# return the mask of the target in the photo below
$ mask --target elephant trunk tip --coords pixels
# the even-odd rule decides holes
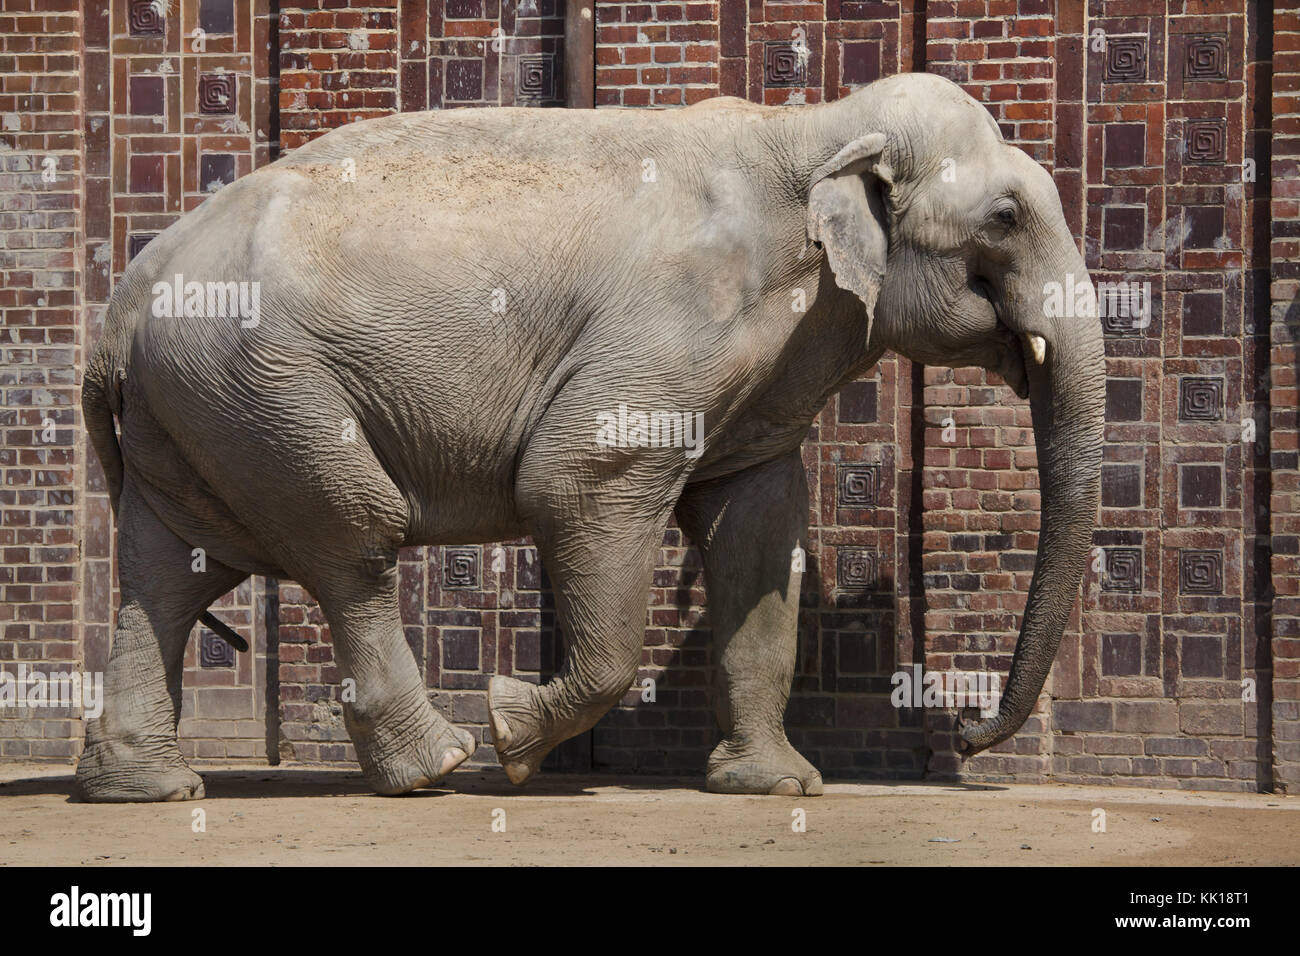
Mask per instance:
[[[959,716],[957,723],[958,739],[957,746],[958,754],[963,762],[1010,737],[1019,726],[1015,725],[1009,733],[1000,714],[982,721],[972,721]]]

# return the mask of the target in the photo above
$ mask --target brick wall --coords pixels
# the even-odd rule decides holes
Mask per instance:
[[[719,31],[717,3],[597,3],[597,33],[596,82],[598,106],[683,106],[719,95]]]
[[[16,673],[19,665],[45,672],[79,668],[81,654],[77,578],[79,559],[77,381],[80,346],[78,298],[82,290],[80,236],[83,184],[80,14],[76,0],[49,0],[35,13],[30,0],[0,0],[0,269],[4,274],[0,297],[0,668]],[[77,752],[80,723],[71,710],[22,711],[0,708],[0,756],[67,759]]]
[[[892,708],[890,674],[915,662],[931,669],[1008,669],[1037,546],[1038,490],[1028,405],[982,370],[923,368],[892,356],[827,404],[803,449],[813,499],[797,672],[787,723],[792,741],[831,776],[1008,778],[1232,789],[1300,787],[1300,613],[1295,350],[1300,232],[1300,13],[1295,0],[930,0],[596,3],[596,105],[672,108],[721,94],[772,104],[824,102],[886,74],[927,69],[955,79],[989,109],[1009,139],[1051,170],[1094,279],[1150,282],[1155,305],[1149,327],[1109,321],[1104,501],[1093,564],[1038,709],[1016,739],[963,765],[953,751],[952,712]],[[76,374],[116,275],[140,246],[213,188],[340,124],[398,110],[484,105],[558,106],[563,90],[563,3],[556,0],[283,0],[178,0],[162,15],[147,1],[67,0],[68,12],[25,16],[30,0],[2,0],[4,56],[28,53],[4,79],[5,342],[1,504],[3,545],[0,661],[77,659],[100,668],[107,654],[112,593],[111,518],[100,478],[76,432]],[[291,582],[253,580],[225,598],[216,610],[255,645],[241,661],[200,627],[187,661],[183,746],[198,757],[259,756],[350,761],[328,628],[310,597]],[[410,549],[401,555],[403,623],[436,704],[488,744],[484,690],[493,673],[548,679],[564,654],[546,578],[527,540],[495,545]],[[591,732],[557,750],[551,768],[699,772],[716,736],[710,706],[713,658],[699,557],[675,528],[667,530],[654,579],[640,677],[656,680],[653,703],[635,691]],[[0,717],[0,754],[67,758],[81,731],[63,716],[39,725]],[[38,447],[32,426],[49,413],[57,422],[55,447]],[[56,182],[34,182],[44,154],[56,156]],[[495,762],[489,744],[474,759]]]
[[[1276,786],[1300,793],[1300,484],[1297,480],[1298,421],[1296,372],[1300,359],[1296,341],[1300,340],[1300,1],[1274,0],[1274,27],[1272,48],[1271,199],[1270,371],[1271,397],[1270,433],[1272,477],[1271,514],[1273,586],[1277,594],[1272,607],[1273,703],[1271,716],[1272,758]]]

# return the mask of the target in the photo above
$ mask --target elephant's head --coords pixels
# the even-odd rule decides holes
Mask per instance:
[[[1051,667],[1088,558],[1099,499],[1105,388],[1104,350],[1093,290],[1049,174],[1019,149],[1005,143],[989,113],[952,83],[932,75],[903,75],[884,80],[822,110],[823,161],[812,174],[808,197],[808,237],[822,246],[838,285],[864,301],[871,345],[891,348],[920,363],[952,366],[978,365],[999,373],[1020,397],[1030,397],[1040,477],[1042,516],[1036,563],[1012,668],[996,716],[961,728],[968,754],[980,751],[1012,736],[1028,717]]]

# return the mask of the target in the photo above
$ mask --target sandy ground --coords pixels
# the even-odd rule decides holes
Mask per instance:
[[[357,772],[299,767],[203,768],[208,798],[191,804],[86,805],[73,802],[71,770],[47,765],[0,764],[0,865],[239,865],[646,864],[1111,865],[1300,865],[1300,800],[1265,794],[1229,794],[1052,785],[830,784],[820,798],[723,796],[701,792],[702,779],[544,775],[520,791],[497,772],[455,772],[448,787],[393,799],[371,795]],[[1106,832],[1093,832],[1094,809],[1104,809]],[[194,810],[203,809],[207,832],[194,832]],[[807,830],[792,829],[801,808]]]

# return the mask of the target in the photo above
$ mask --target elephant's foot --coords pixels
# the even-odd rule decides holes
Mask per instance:
[[[377,733],[368,739],[354,733],[354,742],[365,778],[379,794],[387,796],[399,795],[436,784],[474,753],[477,744],[474,737],[468,732],[451,724],[430,708],[433,720],[430,726],[417,736],[389,738]]]
[[[535,685],[504,676],[495,676],[489,684],[488,697],[491,727],[498,756],[509,780],[516,785],[522,785],[535,773],[554,744],[541,733],[540,725],[539,688]]]
[[[76,786],[78,797],[84,802],[97,803],[158,802],[202,799],[205,795],[203,780],[185,763],[179,752],[174,737],[154,737],[141,735],[127,738],[90,741],[77,763]]]
[[[717,793],[766,794],[788,796],[819,796],[824,792],[820,773],[785,740],[784,736],[759,738],[734,736],[721,742],[710,756],[707,767],[706,790]]]

